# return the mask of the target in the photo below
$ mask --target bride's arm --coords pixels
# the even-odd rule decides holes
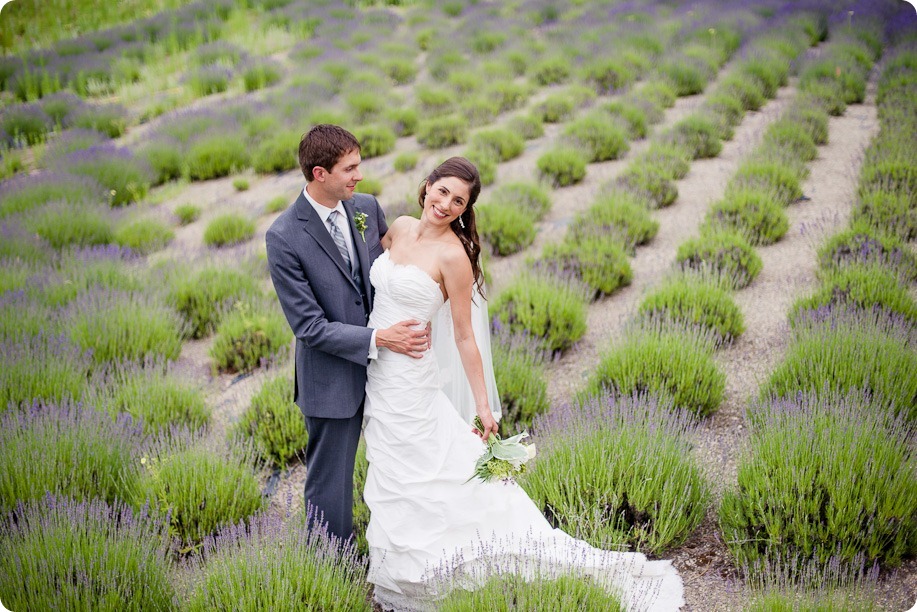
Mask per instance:
[[[474,280],[470,263],[464,249],[460,248],[448,252],[444,259],[441,270],[445,287],[450,300],[455,342],[474,397],[476,414],[481,418],[485,431],[479,433],[482,439],[486,440],[491,433],[498,433],[498,426],[493,417],[489,403],[481,356],[475,340],[471,317],[471,300]]]

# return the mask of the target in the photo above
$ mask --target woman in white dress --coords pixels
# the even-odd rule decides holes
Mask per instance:
[[[528,577],[555,577],[561,574],[587,575],[619,595],[627,610],[676,610],[683,604],[681,579],[668,561],[647,561],[643,554],[602,551],[553,528],[519,485],[469,480],[488,434],[499,429],[491,411],[481,356],[475,341],[471,318],[472,292],[481,288],[480,250],[473,207],[482,186],[475,166],[463,158],[453,157],[435,169],[420,187],[421,218],[401,217],[393,222],[382,242],[386,251],[373,265],[370,277],[376,294],[369,325],[378,329],[409,318],[428,322],[448,299],[454,330],[454,339],[484,431],[473,430],[441,390],[440,368],[433,350],[417,360],[382,349],[369,367],[364,418],[364,429],[369,467],[363,496],[372,514],[366,535],[370,551],[369,581],[375,585],[375,600],[386,610],[435,610],[437,600],[451,588],[474,588],[496,571],[514,571]]]

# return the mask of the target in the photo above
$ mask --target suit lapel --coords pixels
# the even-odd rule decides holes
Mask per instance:
[[[301,192],[294,205],[297,217],[302,222],[305,232],[309,234],[326,254],[334,263],[352,286],[358,290],[351,276],[346,263],[318,214]],[[352,213],[347,216],[352,217]],[[352,219],[350,221],[352,226]]]
[[[360,274],[368,297],[371,293],[370,286],[369,272],[370,268],[368,249],[364,236],[362,236],[356,227],[354,219],[354,215],[356,211],[355,201],[352,197],[352,199],[342,202],[346,212],[350,226],[351,235],[353,239],[354,249],[360,262]],[[370,300],[369,305],[371,308],[371,299]]]

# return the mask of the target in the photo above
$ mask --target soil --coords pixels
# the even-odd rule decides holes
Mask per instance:
[[[820,148],[803,188],[807,200],[789,206],[790,231],[774,245],[756,248],[765,266],[752,285],[733,294],[745,318],[746,331],[732,345],[716,351],[716,361],[727,377],[726,398],[720,409],[699,424],[695,436],[694,457],[705,467],[717,498],[735,482],[737,460],[747,439],[743,407],[779,361],[787,345],[786,313],[795,299],[815,289],[815,251],[822,240],[846,225],[852,208],[864,150],[878,131],[873,80],[866,103],[849,107],[843,116],[830,119],[828,144]],[[672,271],[678,244],[695,235],[708,207],[719,199],[741,160],[758,144],[767,126],[781,115],[796,93],[793,80],[759,111],[749,112],[717,158],[692,162],[690,173],[677,183],[679,197],[673,205],[652,213],[661,226],[656,237],[632,258],[633,283],[588,307],[588,332],[577,345],[547,367],[549,399],[556,405],[570,401],[607,349],[612,347],[643,297]],[[166,214],[178,204],[192,202],[204,208],[201,219],[179,230],[172,245],[157,257],[184,259],[214,255],[201,247],[203,229],[211,217],[231,210],[258,218],[256,237],[247,247],[215,254],[228,261],[248,252],[263,252],[263,235],[276,215],[264,215],[264,205],[279,194],[293,200],[304,183],[298,170],[272,176],[246,175],[251,189],[238,193],[232,186],[233,177],[191,185],[157,207],[157,214]],[[683,578],[688,611],[742,610],[749,599],[718,533],[714,501],[703,523],[684,543],[662,555],[671,559]],[[589,165],[585,181],[553,192],[553,209],[539,227],[535,243],[523,252],[504,258],[490,258],[491,294],[499,292],[546,243],[559,240],[576,214],[588,208],[601,186],[618,175],[649,141],[632,142],[630,152],[619,160]],[[464,145],[433,152],[421,149],[414,138],[401,138],[392,154],[363,161],[364,176],[381,180],[385,188],[379,198],[389,212],[389,220],[415,206],[417,184],[434,165],[449,156],[463,153]],[[207,353],[212,340],[186,342],[177,366],[205,385],[213,415],[212,435],[219,438],[237,420],[269,373],[259,372],[245,378],[211,373]],[[262,473],[263,482],[272,489],[268,511],[284,514],[301,509],[305,467],[297,462],[279,474]],[[917,560],[911,560],[896,571],[881,575],[879,586],[881,610],[907,610],[917,599]],[[497,184],[518,180],[532,180],[536,175],[536,159],[557,140],[561,127],[548,125],[545,136],[528,142],[523,155],[499,166]],[[697,108],[704,96],[681,97],[654,129],[657,134]],[[418,167],[410,173],[396,173],[391,160],[406,150],[419,153]]]

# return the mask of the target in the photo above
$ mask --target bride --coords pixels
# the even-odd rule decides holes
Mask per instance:
[[[472,295],[482,284],[474,208],[481,186],[477,169],[464,158],[452,157],[435,169],[420,187],[421,218],[399,217],[381,241],[386,250],[376,261],[369,275],[376,294],[369,327],[382,328],[406,319],[429,321],[448,300],[457,351],[471,387],[475,413],[482,419],[483,431],[474,430],[459,414],[441,389],[440,369],[433,350],[418,360],[382,349],[368,369],[364,423],[369,468],[363,497],[372,513],[366,535],[370,551],[369,581],[375,585],[374,598],[386,610],[428,610],[452,588],[475,589],[493,573],[514,572],[529,578],[572,574],[588,576],[620,597],[627,610],[676,610],[683,604],[681,579],[668,561],[647,561],[643,554],[601,551],[552,527],[519,485],[468,481],[488,435],[498,430],[485,382],[484,365],[472,330]]]

